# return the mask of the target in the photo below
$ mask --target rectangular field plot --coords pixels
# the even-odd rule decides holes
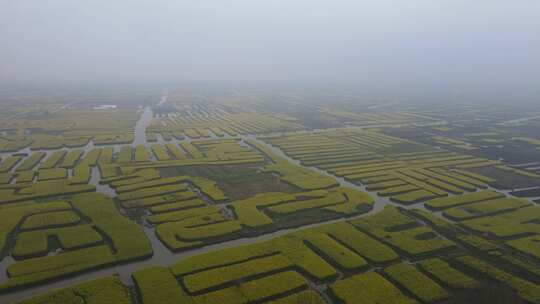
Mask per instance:
[[[446,262],[442,260],[437,258],[425,260],[419,263],[419,267],[436,278],[447,286],[455,289],[476,288],[479,286],[478,282],[472,278],[454,268]]]
[[[454,220],[458,221],[500,213],[514,210],[532,205],[532,202],[523,199],[513,198],[501,198],[493,200],[489,200],[475,203],[464,206],[456,207],[443,211],[444,216]]]
[[[128,287],[124,285],[118,277],[112,276],[83,283],[67,288],[59,290],[54,290],[45,294],[20,302],[20,304],[39,304],[43,303],[56,304],[75,303],[98,304],[110,301],[110,303],[121,304],[131,304],[132,302]]]
[[[400,250],[405,254],[412,256],[423,256],[441,252],[451,251],[456,249],[455,245],[452,241],[439,237],[433,230],[427,226],[422,226],[415,220],[406,215],[402,214],[397,208],[390,206],[386,206],[384,210],[370,217],[352,220],[351,223],[362,230],[368,232],[376,237],[383,242],[395,247]]]
[[[433,281],[428,277],[420,272],[413,265],[402,263],[385,268],[384,271],[387,275],[397,282],[423,301],[428,303],[435,302],[448,298],[449,296],[446,290]]]
[[[418,303],[417,301],[404,295],[398,288],[394,286],[380,275],[374,272],[356,275],[343,280],[338,281],[330,286],[331,291],[334,296],[344,303],[349,304],[363,303],[370,304],[385,303],[394,304],[411,304]]]
[[[533,206],[521,208],[511,212],[504,213],[473,219],[463,221],[462,224],[466,228],[476,232],[487,233],[498,238],[516,238],[521,236],[525,236],[529,234],[540,234],[540,225],[537,220],[540,218],[540,208]]]
[[[488,182],[495,181],[484,176],[463,170],[464,167],[468,168],[497,165],[498,163],[471,156],[434,148],[374,131],[339,129],[335,130],[295,135],[266,137],[264,140],[280,149],[289,156],[300,161],[304,166],[313,166],[349,181],[366,185],[368,191],[375,191],[378,195],[390,197],[392,201],[403,204],[412,204],[452,194],[462,194],[486,188]],[[412,152],[400,152],[407,149]]]
[[[249,134],[262,134],[274,132],[292,131],[304,129],[304,127],[293,120],[287,118],[282,115],[265,114],[261,114],[254,112],[229,112],[229,108],[218,105],[211,105],[202,110],[198,104],[187,104],[183,101],[178,103],[178,107],[190,107],[190,110],[179,109],[174,115],[161,117],[154,122],[148,129],[152,132],[164,134],[174,134],[174,137],[181,139],[185,137],[192,139],[215,137],[233,136]]]

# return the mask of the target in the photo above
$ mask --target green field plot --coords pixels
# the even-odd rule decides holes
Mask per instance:
[[[154,169],[141,169],[133,172],[128,173],[124,173],[123,175],[112,177],[104,180],[104,182],[115,188],[128,185],[146,182],[153,180],[159,179],[160,177],[159,172]]]
[[[373,215],[365,218],[357,219],[349,221],[354,225],[359,227],[367,231],[374,231],[378,230],[391,231],[397,231],[405,229],[419,226],[418,222],[414,219],[402,213],[399,208],[392,206],[385,206],[385,208],[380,212]]]
[[[39,257],[16,262],[8,267],[8,271],[10,279],[0,284],[0,291],[4,292],[30,285],[41,283],[56,278],[107,265],[112,265],[115,261],[109,246],[103,245],[100,246],[90,247],[72,251],[65,251],[62,255]]]
[[[493,242],[472,234],[469,235],[462,235],[458,236],[458,240],[467,246],[468,246],[475,249],[476,250],[488,252],[490,251],[497,250],[500,246]]]
[[[540,225],[536,222],[540,215],[540,208],[533,206],[522,208],[510,212],[499,214],[463,221],[462,225],[471,230],[483,233],[487,233],[500,238],[507,238],[520,236],[530,234],[540,234]]]
[[[82,164],[76,166],[73,170],[73,175],[70,181],[73,184],[88,184],[91,178],[91,169],[88,165]]]
[[[367,265],[365,259],[360,256],[353,251],[337,242],[337,241],[325,234],[315,234],[311,234],[306,236],[305,240],[309,244],[315,248],[315,251],[320,252],[322,255],[327,257],[336,264],[343,268],[348,269],[357,269],[363,267]]]
[[[500,257],[505,262],[509,263],[512,267],[516,267],[515,268],[525,272],[536,276],[540,275],[540,267],[536,264],[534,259],[523,259],[515,256],[511,254],[506,254]]]
[[[254,259],[266,257],[280,253],[285,257],[293,264],[300,268],[312,277],[322,280],[334,277],[337,273],[335,269],[327,263],[318,255],[305,245],[303,238],[303,234],[291,235],[274,239],[270,241],[222,250],[214,253],[209,253],[191,257],[172,266],[172,270],[175,275],[194,273],[207,269],[242,263]]]
[[[148,207],[162,204],[166,204],[184,201],[194,199],[198,197],[197,193],[190,191],[184,191],[180,192],[177,192],[164,195],[158,195],[146,198],[139,199],[126,201],[122,201],[121,203],[124,208]]]
[[[93,141],[95,145],[100,145],[121,144],[127,144],[133,142],[134,138],[134,134],[132,133],[110,133],[108,134],[103,134],[95,136],[94,135]]]
[[[456,248],[453,242],[437,236],[430,228],[424,227],[419,227],[395,232],[387,232],[375,231],[374,233],[380,238],[411,256],[431,254],[442,251],[448,251]]]
[[[199,296],[194,297],[194,303],[247,303],[266,300],[270,299],[274,296],[287,293],[288,291],[301,289],[307,287],[307,283],[301,275],[293,271],[289,271],[269,276],[263,278],[241,283],[237,286],[231,287]]]
[[[444,211],[443,214],[447,217],[451,219],[459,221],[473,218],[485,216],[502,212],[509,211],[528,206],[533,204],[529,201],[524,199],[514,198],[499,198],[499,199],[483,201],[463,206],[455,207]]]
[[[157,205],[158,206],[149,207],[150,212],[153,214],[163,213],[167,212],[183,210],[198,207],[202,207],[206,205],[206,204],[207,203],[202,200],[197,198],[198,199],[190,199],[176,202]]]
[[[9,173],[0,173],[0,185],[5,185],[10,183],[15,176],[15,174]],[[25,171],[28,172],[32,172],[30,171]]]
[[[240,231],[242,227],[239,221],[230,221],[224,218],[222,214],[218,213],[213,213],[202,216],[189,218],[181,221],[169,222],[159,225],[156,230],[158,236],[167,246],[170,250],[183,250],[203,245],[204,239],[211,239],[228,235],[232,233]]]
[[[183,100],[178,100],[178,112],[174,112],[174,116],[162,117],[153,124],[150,129],[158,133],[168,132],[172,132],[176,138],[181,139],[185,136],[189,138],[194,139],[205,137],[210,137],[210,131],[219,137],[226,136],[236,136],[240,134],[259,134],[273,132],[291,131],[303,129],[301,125],[296,122],[294,118],[283,115],[276,115],[269,113],[257,113],[253,111],[245,112],[244,107],[237,108],[231,112],[226,109],[231,109],[229,104],[225,108],[221,108],[222,105],[214,106],[204,106],[205,109],[199,111],[201,105],[190,104],[188,107],[194,107],[189,112],[182,109],[185,105]]]
[[[150,188],[143,189],[135,191],[127,192],[122,193],[118,195],[118,199],[124,201],[141,199],[149,197],[161,195],[178,192],[187,191],[187,185],[183,184],[174,184],[172,185],[167,185]]]
[[[150,181],[135,182],[125,185],[116,186],[116,191],[120,193],[129,192],[133,191],[138,190],[160,186],[176,184],[183,183],[189,181],[189,177],[185,176],[174,176],[176,177],[161,178],[149,180]],[[113,185],[114,187],[114,183],[110,183]]]
[[[77,163],[82,156],[84,152],[80,149],[76,149],[68,152],[59,165],[59,167],[66,168],[73,168]]]
[[[17,183],[31,183],[34,179],[36,175],[36,171],[33,171],[29,170],[27,171],[18,171],[16,174]]]
[[[53,304],[80,303],[91,304],[113,303],[118,304],[132,304],[131,296],[127,287],[123,285],[119,278],[114,276],[94,280],[76,285],[75,286],[59,290],[52,291],[21,302],[18,304],[42,304],[44,303]]]
[[[410,192],[395,195],[391,197],[391,200],[401,204],[407,205],[417,203],[422,201],[431,199],[437,197],[437,195],[428,191],[420,189],[421,190],[414,190]]]
[[[152,151],[154,154],[154,155],[158,161],[163,161],[170,160],[171,158],[167,152],[164,147],[159,144],[155,144],[151,146]]]
[[[506,244],[516,250],[540,260],[540,235],[536,235],[527,237],[519,239],[507,241]]]
[[[359,303],[374,304],[380,303],[399,304],[409,304],[418,303],[417,301],[408,297],[401,292],[398,288],[394,286],[380,275],[374,272],[371,272],[357,275],[339,281],[329,286],[333,295],[345,304],[355,304]]]
[[[137,145],[135,149],[135,161],[138,162],[146,162],[150,160],[150,156],[144,145]]]
[[[26,218],[20,228],[24,230],[36,229],[68,225],[77,223],[81,220],[78,214],[72,211],[61,211],[59,212],[41,213],[32,215]]]
[[[20,233],[17,237],[17,241],[12,253],[14,257],[19,258],[38,256],[44,255],[49,252],[48,244],[48,240],[52,237],[56,238],[59,244],[62,249],[72,250],[97,244],[102,241],[101,235],[89,225],[81,225],[72,227],[54,228]]]
[[[84,164],[88,166],[95,166],[97,163],[101,153],[101,149],[93,149],[87,153],[86,154],[83,159],[82,158],[81,164]]]
[[[38,181],[31,184],[23,184],[23,187],[19,189],[16,194],[12,189],[0,190],[1,193],[0,198],[0,204],[41,198],[45,198],[57,196],[93,191],[95,190],[95,186],[91,185],[80,185],[72,184],[70,179],[61,179],[57,180]]]
[[[464,195],[439,198],[431,200],[426,202],[426,206],[432,209],[437,210],[444,209],[457,206],[464,205],[476,202],[504,197],[504,194],[490,190],[481,191]]]
[[[455,260],[474,271],[480,274],[488,277],[494,280],[509,286],[522,298],[527,301],[533,303],[540,303],[540,287],[539,285],[516,276],[501,270],[486,262],[470,256],[456,258]]]
[[[436,302],[448,298],[449,296],[448,292],[440,286],[418,270],[413,265],[402,263],[393,265],[384,269],[385,273],[398,283],[404,287],[417,297],[426,302]]]
[[[258,209],[265,206],[274,205],[288,201],[291,201],[295,199],[294,195],[286,193],[274,192],[264,193],[258,194],[250,198],[243,200],[234,202],[232,205],[238,217],[242,220],[244,224],[250,227],[255,227],[268,225],[273,223],[272,219]]]
[[[345,222],[341,222],[324,226],[315,230],[326,233],[363,257],[375,263],[383,263],[392,261],[397,259],[398,255],[391,249],[387,246],[376,240],[370,237],[366,234],[358,230],[353,226]]]
[[[446,262],[438,258],[431,259],[425,260],[419,263],[420,268],[426,272],[430,274],[442,282],[447,286],[456,289],[462,289],[475,288],[479,287],[478,282],[474,279],[463,273],[451,266]]]
[[[176,145],[171,143],[169,143],[165,145],[170,154],[172,154],[173,155],[175,159],[181,160],[187,158],[186,154]]]
[[[11,156],[5,159],[4,158],[0,164],[0,173],[3,173],[8,172],[12,169],[21,161],[22,157],[23,156],[18,155],[12,156]]]
[[[409,193],[414,193],[415,191],[419,191],[421,190],[417,187],[412,185],[402,185],[404,186],[399,186],[395,187],[387,188],[376,193],[380,196],[390,196],[395,197],[399,195],[403,195]]]
[[[528,188],[538,186],[540,183],[540,177],[538,174],[516,168],[515,168],[500,164],[493,166],[487,166],[469,169],[468,171],[472,171],[477,174],[481,174],[489,177],[495,181],[489,184],[499,189],[511,189]]]
[[[406,183],[400,180],[390,180],[392,181],[387,181],[376,183],[369,184],[366,189],[366,190],[371,191],[377,191],[394,187],[397,187],[406,185]]]
[[[264,167],[265,172],[274,172],[280,175],[280,178],[284,181],[305,190],[309,190],[333,187],[337,185],[337,183],[333,178],[308,169],[297,166],[282,158],[274,154],[271,149],[266,146],[265,145],[255,141],[249,140],[248,143],[269,157],[273,162],[273,163]]]
[[[4,207],[0,207],[0,248],[4,248],[9,234],[10,234],[25,217],[37,214],[56,211],[68,210],[72,208],[67,202],[52,202],[39,204],[29,200],[28,202],[20,203],[16,205],[9,205]]]
[[[112,163],[114,153],[114,149],[111,147],[105,147],[107,148],[102,148],[98,158],[97,161],[98,164],[108,164]]]
[[[86,216],[90,218],[96,227],[111,238],[116,250],[115,255],[118,261],[129,260],[149,256],[152,252],[150,244],[141,228],[135,223],[120,215],[112,200],[101,194],[93,193],[76,195],[72,202],[73,206]]]
[[[316,292],[311,290],[306,290],[308,291],[304,291],[290,295],[280,299],[268,302],[266,303],[273,304],[292,304],[303,303],[318,304],[322,304],[326,303],[320,295]]]
[[[242,280],[246,280],[251,277],[267,273],[289,268],[293,265],[288,259],[280,255],[272,255],[272,256],[255,259],[240,263],[212,269],[184,276],[183,279],[184,284],[189,292],[194,293],[206,290],[211,289],[217,286],[223,285],[229,282],[236,282]]]
[[[198,158],[204,158],[204,156],[197,148],[197,147],[190,143],[186,142],[182,142],[180,145],[183,150],[187,152],[187,154],[193,158],[197,159]]]
[[[41,163],[39,168],[42,169],[48,169],[56,167],[60,163],[67,153],[67,151],[63,150],[59,150],[54,152],[50,155],[49,157],[42,162]]]
[[[266,138],[265,140],[278,147],[289,156],[299,160],[306,165],[313,165],[352,182],[367,184],[367,191],[377,191],[379,195],[389,196],[392,201],[403,204],[412,204],[440,197],[445,197],[449,194],[462,194],[466,191],[470,192],[482,188],[486,188],[488,183],[495,182],[490,178],[458,168],[467,167],[492,166],[500,163],[494,161],[490,161],[468,155],[435,149],[429,146],[372,131],[350,130],[339,130],[323,131],[313,134],[305,134]],[[400,152],[405,146],[417,152]]]
[[[307,283],[303,276],[296,272],[292,271],[288,271],[265,277],[261,279],[250,281],[241,285],[241,291],[250,302],[259,301],[266,299],[269,299],[274,296],[285,293],[289,291],[307,287]]]
[[[63,179],[67,178],[68,174],[66,169],[62,168],[52,168],[50,169],[42,169],[38,170],[38,181],[45,181],[50,180]]]
[[[316,208],[325,207],[333,205],[341,204],[346,202],[347,198],[340,193],[332,193],[328,195],[321,198],[317,198],[313,199],[297,201],[279,205],[270,207],[268,209],[273,212],[280,214],[284,214],[297,212],[301,210]]]
[[[413,256],[430,254],[441,251],[451,250],[455,249],[455,243],[440,237],[433,232],[431,228],[425,226],[421,226],[413,219],[401,213],[397,208],[390,206],[386,206],[384,210],[372,216],[351,221],[353,225],[376,236],[380,240],[395,247],[407,254]]]
[[[37,251],[37,246],[47,246],[47,240],[51,234],[56,236],[61,247],[72,249],[85,247],[80,249],[66,251],[62,254],[28,259],[11,264],[8,268],[10,279],[0,284],[0,290],[4,291],[19,287],[33,284],[107,265],[111,265],[115,263],[148,257],[152,254],[152,248],[140,226],[121,215],[111,199],[96,193],[74,195],[70,200],[72,206],[92,223],[92,228],[88,225],[57,228],[20,233],[29,237],[34,241],[21,241],[21,246],[31,246],[29,249],[24,247],[20,250],[24,253]],[[13,217],[12,221],[5,221],[3,230],[6,235],[13,229],[23,216],[41,212],[63,210],[71,208],[69,204],[61,202],[44,204],[36,204],[30,203],[18,208],[7,208],[2,211],[2,216],[9,215]],[[102,239],[103,234],[114,247],[114,251],[109,245],[94,244]],[[77,229],[85,229],[84,233]]]
[[[133,155],[133,148],[130,146],[122,146],[117,156],[116,161],[120,163],[128,163],[132,161]]]
[[[160,267],[151,268],[140,270],[132,274],[134,280],[138,290],[142,298],[142,302],[145,304],[177,303],[192,303],[191,299],[178,284],[177,280],[173,275],[169,269]]]
[[[17,166],[16,171],[22,171],[31,170],[35,167],[36,167],[39,162],[44,158],[45,158],[46,154],[45,152],[33,152],[29,157],[25,159]]]
[[[344,216],[356,214],[368,211],[371,207],[373,203],[373,199],[366,193],[351,188],[343,187],[296,193],[294,194],[275,192],[261,193],[245,200],[237,201],[231,204],[236,212],[238,219],[242,221],[245,226],[252,227],[261,227],[270,225],[274,223],[274,217],[278,218],[283,215],[306,212],[312,212],[316,210],[322,214],[326,213],[332,216]]]
[[[214,201],[220,201],[228,199],[223,192],[218,186],[217,183],[207,178],[201,177],[190,177],[190,182],[196,187],[205,195],[209,197]]]
[[[217,206],[204,206],[199,208],[191,208],[183,210],[180,210],[163,213],[158,214],[150,216],[147,220],[151,223],[156,224],[167,222],[172,222],[184,220],[189,218],[198,217],[211,214],[220,213],[221,208]]]

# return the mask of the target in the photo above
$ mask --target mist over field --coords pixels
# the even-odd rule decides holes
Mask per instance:
[[[198,82],[248,84],[279,84],[340,85],[382,92],[446,94],[502,97],[530,98],[539,94],[537,83],[540,78],[540,2],[533,0],[513,1],[413,0],[343,1],[295,0],[250,1],[244,0],[212,1],[101,1],[22,1],[0,0],[0,82],[4,85],[19,84],[164,83]]]
[[[239,304],[357,304],[361,303],[540,304],[540,0],[473,0],[144,0],[0,0],[0,304]]]

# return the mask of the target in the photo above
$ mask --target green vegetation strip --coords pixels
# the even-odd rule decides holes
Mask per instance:
[[[330,286],[331,292],[341,301],[345,304],[356,304],[360,303],[367,304],[377,304],[381,303],[394,304],[415,304],[419,302],[406,296],[398,289],[376,272],[367,273],[355,275],[346,279],[338,281]]]
[[[130,293],[128,288],[122,284],[121,280],[116,276],[110,277],[102,278],[76,285],[71,287],[49,292],[43,295],[37,296],[33,298],[19,302],[19,304],[77,304],[81,303],[88,304],[101,304],[105,303],[124,304],[132,304]]]
[[[59,163],[66,154],[67,152],[64,150],[60,150],[53,152],[42,164],[41,162],[40,169],[48,169],[53,168],[59,164]]]
[[[2,173],[9,172],[22,158],[22,156],[18,155],[14,155],[16,156],[11,156],[3,160],[0,164],[0,173]]]
[[[34,168],[46,155],[46,153],[44,152],[33,152],[30,157],[26,158],[16,169],[17,172],[22,171],[30,170]]]
[[[26,219],[21,226],[21,229],[25,230],[45,228],[59,226],[74,224],[80,221],[80,217],[76,213],[72,211],[61,211],[58,212],[43,213],[32,215],[27,218]]]
[[[187,295],[183,290],[181,286],[179,286],[177,281],[168,268],[160,267],[154,267],[145,269],[134,272],[132,275],[140,295],[144,304],[152,304],[175,303],[188,304],[193,303],[190,296]]]
[[[458,196],[454,196],[439,198],[434,199],[426,202],[426,206],[432,209],[437,210],[444,209],[457,206],[464,205],[480,201],[504,197],[504,194],[495,191],[489,190],[483,190],[481,191],[472,193],[464,195]]]
[[[101,235],[89,225],[82,225],[78,226],[55,228],[19,233],[15,247],[12,253],[14,257],[19,258],[32,256],[45,255],[48,250],[48,237],[56,237],[62,248],[72,250],[78,248],[96,244],[102,241]]]
[[[261,302],[264,300],[280,294],[286,293],[287,291],[299,289],[307,286],[305,279],[297,273],[292,271],[288,271],[251,281],[241,283],[236,286],[194,297],[195,303],[202,303],[208,304],[221,303],[242,303]]]
[[[479,286],[479,283],[474,279],[450,266],[448,263],[441,259],[437,258],[434,258],[426,260],[420,262],[419,265],[422,269],[430,274],[448,286],[455,289],[460,289],[475,288]]]
[[[520,297],[529,302],[534,303],[540,303],[540,285],[534,283],[508,273],[497,268],[486,262],[470,256],[464,256],[455,259],[460,263],[477,272],[501,283],[509,285],[512,289],[516,291]]]
[[[397,282],[423,301],[430,303],[439,301],[448,298],[449,294],[440,286],[425,275],[423,274],[410,264],[401,263],[385,268],[384,272]]]
[[[233,282],[246,279],[252,276],[259,275],[269,272],[288,268],[292,266],[292,264],[288,259],[281,255],[272,255],[274,256],[265,257],[223,267],[211,269],[206,271],[188,275],[183,277],[184,284],[191,293],[194,293],[210,289],[229,282]]]

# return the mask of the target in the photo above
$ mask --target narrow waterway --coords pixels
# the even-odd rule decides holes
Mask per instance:
[[[138,121],[137,122],[135,126],[134,133],[134,140],[132,144],[132,146],[142,145],[146,145],[147,144],[146,135],[146,128],[151,124],[153,116],[153,113],[151,107],[144,107]]]

